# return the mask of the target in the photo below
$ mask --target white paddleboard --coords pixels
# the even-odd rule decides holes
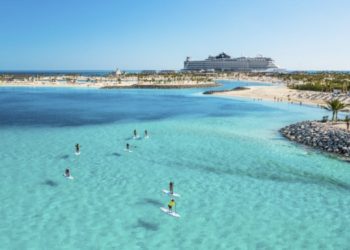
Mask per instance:
[[[72,175],[68,176],[67,177],[64,173],[64,175],[62,175],[68,179],[73,180],[74,178]]]
[[[171,196],[178,197],[180,197],[180,194],[175,193],[171,194],[170,191],[163,189],[162,192]]]
[[[132,150],[131,150],[123,149],[128,152],[132,152]]]
[[[180,218],[181,216],[175,212],[173,211],[169,211],[169,209],[164,207],[160,207],[161,211],[162,211],[167,214],[174,217]]]
[[[76,156],[80,155],[80,152],[75,152],[75,155],[78,155]]]

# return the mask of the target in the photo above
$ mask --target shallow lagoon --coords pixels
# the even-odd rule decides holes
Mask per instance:
[[[318,119],[326,113],[322,109],[281,103],[259,102],[241,99],[229,99],[199,95],[200,90],[115,90],[28,88],[0,88],[0,133],[0,173],[2,177],[0,184],[0,241],[3,249],[286,249],[349,249],[350,216],[348,210],[350,203],[350,167],[347,163],[286,141],[277,133],[280,127],[299,120]],[[177,212],[183,216],[179,219],[168,216],[160,211],[159,207],[167,204],[170,198],[160,192],[172,179],[175,183],[175,191],[181,194],[181,198],[177,199]],[[143,136],[143,130],[148,129],[151,138],[134,140],[131,135],[134,128]],[[70,168],[75,179],[71,181],[62,176],[65,167]],[[78,141],[81,145],[81,156],[74,155],[74,145]],[[226,84],[225,88],[251,84],[231,82]],[[131,144],[133,152],[129,153],[124,150],[126,142]]]

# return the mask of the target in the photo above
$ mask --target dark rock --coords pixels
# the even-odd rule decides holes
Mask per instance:
[[[233,91],[247,90],[250,88],[244,87],[235,87],[235,88],[228,90],[211,90],[203,92],[203,94],[209,95],[217,93],[221,93]]]
[[[309,146],[331,153],[333,153],[347,157],[349,157],[350,153],[350,133],[347,131],[330,125],[330,124],[313,121],[304,121],[284,127],[285,128],[280,129],[281,134],[290,140]]]

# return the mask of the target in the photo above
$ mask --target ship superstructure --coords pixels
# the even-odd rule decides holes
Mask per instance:
[[[249,71],[247,72],[254,71],[265,71],[278,68],[274,62],[271,58],[261,56],[253,57],[243,57],[231,58],[228,54],[222,53],[214,57],[210,56],[204,60],[199,61],[191,60],[188,56],[184,63],[184,70],[191,71]]]

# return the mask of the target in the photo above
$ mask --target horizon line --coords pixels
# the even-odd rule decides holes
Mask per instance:
[[[91,71],[99,71],[114,72],[118,69],[122,71],[135,71],[152,70],[156,71],[169,70],[180,71],[183,69],[154,69],[150,68],[142,69],[124,69],[116,68],[116,69],[0,69],[0,73],[7,72],[36,72],[53,71],[51,72],[60,71],[69,71],[73,72],[86,71],[86,72]],[[280,68],[281,70],[290,71],[288,72],[295,71],[336,71],[340,72],[345,71],[349,71],[350,73],[350,69],[290,69]],[[250,72],[237,71],[233,71],[231,72],[243,73],[248,73]],[[222,71],[224,72],[229,72],[231,71]],[[221,71],[217,71],[217,73],[221,72]],[[251,72],[249,73],[253,73],[255,72]],[[267,72],[270,73],[272,72]]]

